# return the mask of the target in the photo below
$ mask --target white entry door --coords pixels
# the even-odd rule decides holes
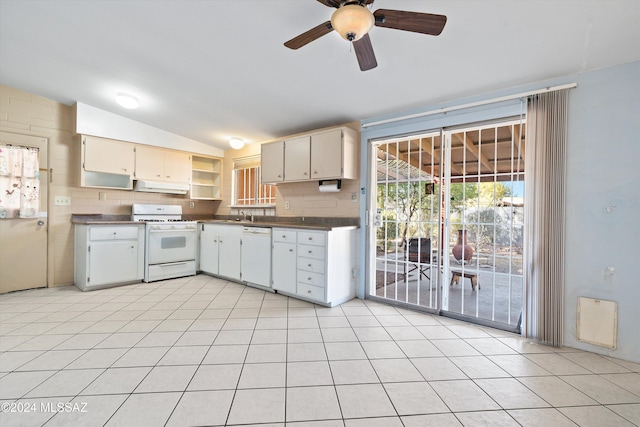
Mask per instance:
[[[48,192],[47,139],[42,137],[36,137],[5,132],[0,132],[0,143],[39,148],[40,186],[40,218],[0,219],[0,293],[47,286],[47,208]]]

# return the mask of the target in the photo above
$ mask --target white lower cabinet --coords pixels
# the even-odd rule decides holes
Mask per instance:
[[[305,231],[290,229],[274,228],[272,236],[273,242],[273,278],[272,285],[273,289],[279,292],[321,304],[331,306],[338,305],[355,297],[356,285],[356,227],[339,227],[328,231]]]
[[[200,235],[200,270],[211,275],[220,276],[234,280],[240,281],[241,277],[241,248],[242,226],[219,224],[201,224]]]
[[[84,291],[122,284],[141,282],[144,276],[144,224],[118,225],[85,225],[75,224],[74,266],[74,279],[75,285]]]

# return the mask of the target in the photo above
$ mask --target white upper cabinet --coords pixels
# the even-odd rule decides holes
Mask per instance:
[[[139,180],[149,180],[173,182],[186,183],[190,182],[191,172],[192,167],[191,162],[191,156],[187,153],[140,145],[136,145],[135,166],[135,177]]]
[[[125,189],[132,189],[135,164],[134,144],[121,141],[85,135],[79,135],[77,140],[79,165],[78,185],[82,187],[91,187]]]
[[[262,158],[261,157],[262,183],[297,182],[312,180],[335,179],[354,179],[358,178],[357,163],[357,155],[358,133],[350,128],[342,127],[328,131],[312,133],[298,137],[276,142],[263,144],[261,148]]]
[[[284,181],[300,181],[310,179],[310,159],[311,151],[310,146],[311,136],[305,136],[298,138],[285,140],[284,145]]]
[[[125,175],[129,175],[133,174],[135,161],[134,148],[133,144],[121,141],[90,136],[82,136],[83,152],[83,168],[87,171]]]
[[[311,179],[318,179],[343,178],[343,155],[344,157],[342,130],[339,129],[310,136],[311,137],[311,151],[310,155],[311,165]]]
[[[261,145],[261,183],[276,183],[284,181],[284,141],[280,141]]]

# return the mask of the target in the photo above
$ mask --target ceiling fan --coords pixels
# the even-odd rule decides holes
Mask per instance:
[[[297,49],[329,33],[335,29],[345,40],[352,42],[360,68],[363,72],[375,68],[377,63],[368,32],[374,26],[414,32],[436,36],[441,33],[446,23],[447,17],[443,15],[384,9],[379,9],[372,13],[367,6],[372,4],[375,0],[316,0],[325,5],[337,9],[333,14],[331,19],[284,43],[285,46],[291,49]]]

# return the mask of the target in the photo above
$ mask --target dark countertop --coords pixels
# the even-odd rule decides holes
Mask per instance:
[[[138,221],[132,221],[130,215],[116,215],[94,214],[72,214],[72,224],[87,225],[104,225],[117,224],[115,225],[124,224],[143,224]]]
[[[223,224],[245,226],[249,227],[286,228],[328,231],[335,228],[348,227],[359,227],[359,218],[344,218],[338,217],[334,218],[314,217],[288,217],[262,216],[254,218],[254,221],[238,221],[236,216],[218,216],[214,217],[202,215],[194,216],[183,215],[183,219],[208,224]],[[142,224],[137,221],[132,221],[130,215],[83,214],[72,214],[72,223],[81,225]]]
[[[326,223],[315,223],[307,220],[309,222],[290,222],[278,221],[274,222],[264,221],[255,222],[245,221],[223,220],[204,220],[198,221],[199,223],[210,224],[216,224],[236,226],[254,227],[277,228],[282,228],[301,229],[323,231],[329,231],[335,228],[350,227],[357,228],[356,224],[348,225],[350,224],[337,224],[333,225]]]

